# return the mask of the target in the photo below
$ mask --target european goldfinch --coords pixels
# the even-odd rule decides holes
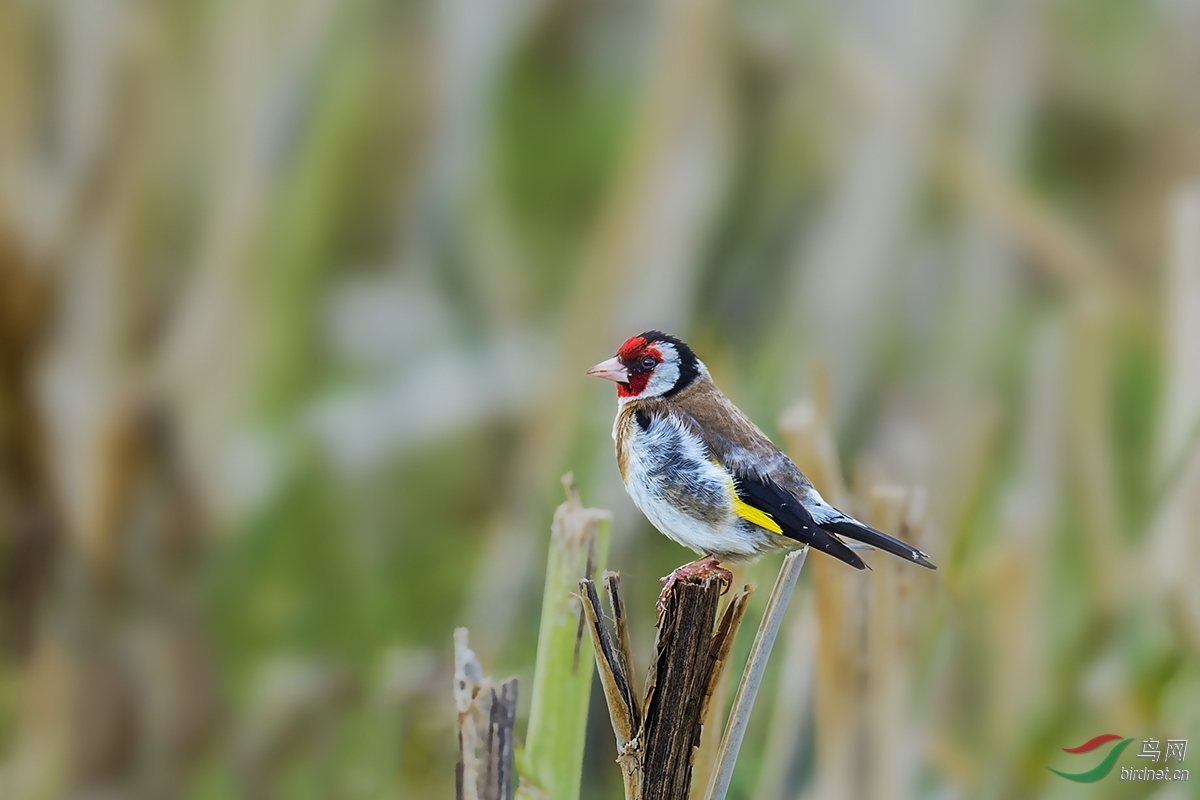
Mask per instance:
[[[925,553],[866,525],[826,503],[805,475],[714,384],[706,367],[683,341],[656,330],[627,339],[613,358],[596,365],[586,374],[617,382],[618,410],[613,429],[618,466],[629,495],[655,528],[673,540],[704,555],[662,579],[667,585],[679,578],[716,572],[731,582],[731,575],[718,564],[752,561],[764,553],[808,544],[860,570],[867,565],[840,537],[852,539],[935,570]]]

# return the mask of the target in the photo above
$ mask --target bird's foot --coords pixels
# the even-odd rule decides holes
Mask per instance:
[[[676,582],[682,579],[693,578],[703,579],[715,575],[724,581],[726,590],[733,584],[733,576],[731,571],[721,566],[719,560],[710,554],[702,558],[681,566],[668,575],[660,578],[663,588],[656,605],[660,615],[664,610],[666,597]]]

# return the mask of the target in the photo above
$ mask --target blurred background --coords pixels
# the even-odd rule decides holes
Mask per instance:
[[[275,0],[14,0],[0,4],[0,797],[437,798],[453,796],[452,628],[466,624],[486,670],[520,676],[523,736],[552,509],[563,499],[559,475],[573,469],[584,502],[615,513],[608,567],[622,571],[638,655],[650,653],[657,578],[693,556],[653,531],[623,493],[612,452],[613,385],[582,376],[629,336],[654,326],[686,338],[733,400],[799,459],[824,493],[920,542],[940,570],[832,574],[810,557],[735,774],[732,797],[1200,797],[1200,774],[1186,784],[1070,783],[1044,769],[1086,770],[1060,750],[1106,732],[1136,739],[1119,764],[1137,767],[1141,739],[1200,738],[1200,99],[1200,3],[1189,0],[795,0]],[[620,796],[611,729],[599,693],[593,695],[583,797]],[[741,574],[761,587],[747,622],[755,625],[779,559],[767,558]],[[821,578],[848,581],[849,601],[832,608]]]

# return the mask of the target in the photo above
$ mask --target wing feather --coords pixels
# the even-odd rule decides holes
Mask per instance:
[[[797,498],[770,479],[734,473],[735,485],[740,501],[770,516],[780,527],[783,535],[816,548],[858,569],[867,567],[861,558],[835,536],[820,528]]]
[[[862,559],[842,541],[841,536],[860,541],[930,568],[935,568],[926,555],[913,547],[862,524],[824,503],[806,476],[757,426],[720,391],[704,372],[699,379],[669,401],[682,421],[701,439],[710,457],[717,461],[732,477],[737,497],[735,508],[741,517],[767,530],[777,527],[782,535],[812,546],[858,569],[868,568]],[[811,509],[804,504],[803,498],[815,504]]]

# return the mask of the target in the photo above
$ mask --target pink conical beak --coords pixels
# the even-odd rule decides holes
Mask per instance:
[[[591,376],[609,380],[620,383],[624,383],[628,382],[629,374],[628,370],[621,362],[619,358],[614,357],[606,361],[600,363],[588,370],[586,374]]]

